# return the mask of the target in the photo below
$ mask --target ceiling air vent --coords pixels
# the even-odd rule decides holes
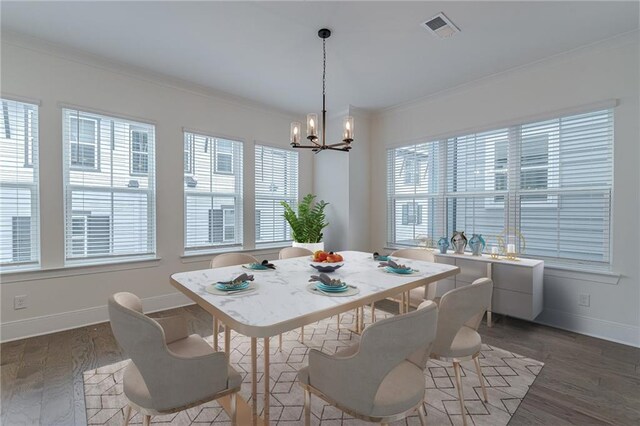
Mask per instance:
[[[461,32],[442,12],[430,19],[425,22],[421,23],[421,26],[434,35],[438,36],[440,38],[448,38],[456,33]]]

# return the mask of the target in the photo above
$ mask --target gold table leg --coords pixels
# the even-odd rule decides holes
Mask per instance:
[[[270,347],[269,349],[270,338],[264,338],[264,409],[263,414],[264,422],[265,426],[269,426],[270,408]]]
[[[225,326],[224,334],[225,344],[225,354],[226,352],[227,356],[230,356],[231,349],[230,347],[231,333],[231,329],[227,326]]]
[[[257,339],[253,337],[251,339],[251,358],[252,380],[252,420],[253,418],[252,424],[255,426],[257,423],[257,366]]]

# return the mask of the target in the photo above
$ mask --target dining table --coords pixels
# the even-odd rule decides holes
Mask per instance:
[[[371,253],[355,251],[342,251],[343,265],[335,271],[328,274],[332,279],[339,279],[350,287],[347,296],[318,290],[315,283],[308,282],[313,275],[318,276],[319,272],[312,268],[312,256],[306,256],[272,261],[273,269],[250,271],[246,265],[240,265],[175,273],[171,276],[170,283],[214,317],[214,348],[218,350],[218,321],[224,324],[225,352],[230,353],[230,330],[251,338],[251,404],[238,396],[237,401],[238,424],[245,425],[263,423],[269,425],[270,389],[270,338],[333,316],[353,310],[357,311],[380,300],[407,294],[410,290],[458,274],[459,268],[453,265],[406,259],[393,259],[413,269],[409,274],[398,274],[391,272],[374,259]],[[253,280],[246,289],[224,293],[209,290],[217,283],[229,281],[243,273],[253,275]],[[258,413],[257,385],[258,381],[258,339],[263,339],[264,397],[262,414]],[[231,409],[230,398],[223,398],[220,403],[228,413]],[[409,311],[408,296],[403,298],[406,303],[400,311]]]

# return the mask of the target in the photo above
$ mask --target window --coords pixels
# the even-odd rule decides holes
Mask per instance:
[[[155,255],[155,129],[152,125],[70,109],[63,109],[63,122],[68,124],[63,128],[65,204],[65,257],[67,263],[102,263],[124,259],[150,257]],[[97,152],[82,148],[79,152],[86,153],[74,157],[74,149],[77,144],[95,147]],[[88,162],[99,159],[99,167],[86,167]],[[82,137],[83,131],[78,131],[78,126],[83,127],[86,138]],[[97,138],[90,143],[89,133]],[[82,159],[82,167],[77,167],[78,159]]]
[[[99,132],[98,119],[77,114],[74,116],[69,116],[69,122],[68,133],[70,156],[70,164],[72,168],[97,169],[99,166]]]
[[[613,110],[608,109],[536,122],[516,125],[505,128],[388,150],[388,169],[389,243],[393,245],[417,245],[416,233],[426,234],[435,241],[443,235],[451,236],[454,230],[483,234],[489,245],[508,239],[527,255],[559,262],[585,263],[606,265],[610,263],[610,219],[612,182]],[[447,165],[444,170],[434,171],[429,168],[440,163]],[[413,164],[420,170],[417,174],[405,172]],[[437,180],[445,182],[438,187]]]
[[[440,144],[437,142],[420,144],[388,150],[388,194],[389,242],[394,245],[416,245],[419,237],[424,234],[432,235],[436,234],[439,224],[442,220],[442,201],[437,198],[439,187],[441,181],[438,172],[440,168],[439,163]]]
[[[185,252],[204,251],[221,247],[242,247],[242,160],[243,146],[241,142],[206,136],[185,131],[184,136],[185,149],[184,154],[185,237]],[[186,170],[189,163],[189,171]]]
[[[38,133],[38,109],[37,105],[5,99],[1,99],[2,115],[0,122],[0,267],[7,270],[33,267],[39,264],[39,236]]]
[[[149,145],[149,136],[146,130],[138,128],[132,126],[130,130],[131,146],[131,175],[145,175],[148,173]]]
[[[215,152],[215,167],[216,173],[221,174],[233,174],[233,146],[231,141],[223,140],[219,140],[214,144]]]
[[[298,152],[260,145],[255,145],[255,189],[256,241],[257,245],[265,245],[285,243],[292,240],[290,228],[283,216],[284,212],[281,202],[285,201],[295,208],[298,198]]]
[[[185,133],[184,142],[184,171],[185,175],[190,175],[194,173],[194,136],[191,134]]]

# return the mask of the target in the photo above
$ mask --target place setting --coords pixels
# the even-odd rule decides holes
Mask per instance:
[[[380,268],[379,270],[385,273],[393,275],[417,275],[420,271],[409,266],[402,264],[396,262],[388,258],[388,260],[379,263],[378,268]]]
[[[272,271],[276,270],[276,266],[272,263],[265,259],[261,262],[257,262],[253,263],[245,264],[244,263],[241,268],[253,271]]]
[[[209,293],[214,295],[225,296],[240,294],[245,294],[256,290],[256,285],[254,282],[254,276],[246,273],[243,273],[227,281],[219,281],[206,287],[205,290]]]
[[[307,285],[307,289],[310,293],[332,297],[342,297],[355,295],[360,292],[359,288],[355,286],[347,284],[339,278],[333,279],[325,273],[322,273],[318,275],[312,275],[309,280],[309,284]]]

